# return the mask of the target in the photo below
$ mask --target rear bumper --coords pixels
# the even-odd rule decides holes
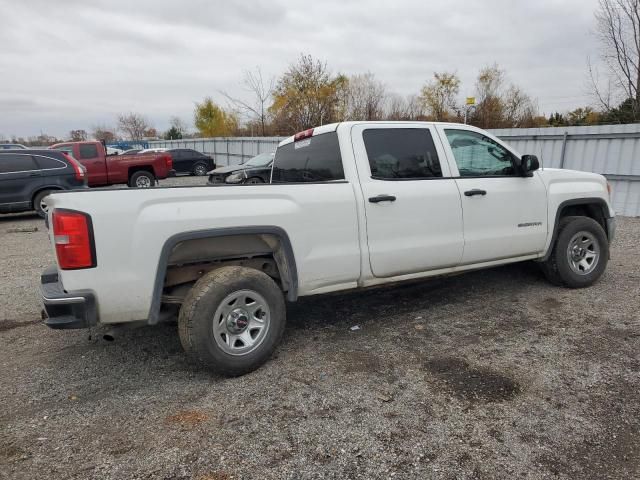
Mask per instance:
[[[176,175],[176,170],[174,169],[172,169],[168,171],[167,176],[168,177],[175,177]]]
[[[59,278],[56,266],[50,266],[41,275],[41,282],[40,289],[42,301],[47,317],[43,322],[52,329],[74,329],[87,328],[97,323],[97,314],[95,298],[90,291],[66,292]]]

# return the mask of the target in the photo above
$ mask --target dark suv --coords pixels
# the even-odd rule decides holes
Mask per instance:
[[[173,157],[173,167],[177,173],[187,173],[200,176],[206,175],[208,171],[215,168],[214,160],[209,156],[192,149],[181,148],[165,150]]]
[[[34,210],[43,218],[46,214],[46,206],[43,202],[44,197],[55,190],[67,190],[87,188],[87,178],[85,168],[64,152],[52,150],[23,149],[25,150],[0,150],[0,213],[10,213]]]

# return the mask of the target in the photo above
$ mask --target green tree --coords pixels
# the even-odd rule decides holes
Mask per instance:
[[[164,138],[167,140],[183,139],[182,133],[174,126],[173,126],[165,133]]]
[[[238,118],[236,114],[232,112],[228,112],[216,105],[210,97],[206,97],[202,103],[196,103],[194,114],[194,124],[201,136],[205,137],[228,136],[233,134],[238,128]]]

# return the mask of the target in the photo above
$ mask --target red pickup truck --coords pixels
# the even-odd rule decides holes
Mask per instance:
[[[70,142],[55,144],[49,148],[64,151],[80,162],[87,169],[88,182],[89,186],[102,186],[125,183],[132,187],[144,188],[153,186],[157,179],[163,179],[174,175],[172,155],[165,153],[158,153],[123,155],[107,155],[104,145],[98,141],[85,141],[81,142]]]

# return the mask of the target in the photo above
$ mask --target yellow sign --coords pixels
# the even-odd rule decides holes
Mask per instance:
[[[466,105],[475,105],[475,97],[467,97],[466,100]]]

